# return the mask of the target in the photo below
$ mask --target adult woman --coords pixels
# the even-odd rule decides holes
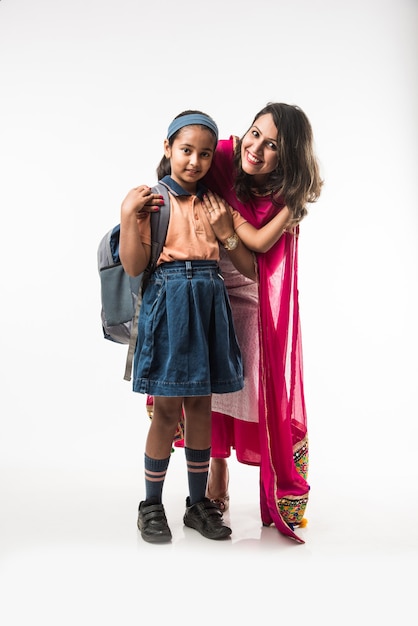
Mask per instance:
[[[280,103],[270,103],[256,115],[250,128],[240,140],[234,137],[219,142],[211,168],[205,179],[206,184],[260,231],[247,233],[245,223],[236,230],[240,239],[256,253],[259,277],[257,286],[234,270],[225,257],[220,262],[228,289],[238,339],[242,350],[246,377],[244,390],[222,397],[213,395],[212,456],[208,495],[226,509],[228,504],[226,459],[234,448],[239,462],[260,466],[260,503],[263,525],[274,523],[280,532],[302,543],[292,529],[301,524],[308,499],[309,487],[306,480],[308,464],[308,442],[303,383],[302,352],[298,299],[298,279],[297,270],[299,223],[307,213],[307,204],[317,201],[322,187],[318,163],[314,153],[312,128],[304,112],[297,106]],[[209,195],[206,205],[210,221],[215,225],[220,220],[231,219],[220,198]],[[283,211],[288,211],[290,218],[283,231]]]

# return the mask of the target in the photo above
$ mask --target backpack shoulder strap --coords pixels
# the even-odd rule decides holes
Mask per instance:
[[[160,208],[160,210],[152,213],[150,218],[151,226],[151,241],[152,243],[150,264],[147,269],[151,273],[155,268],[156,264],[163,248],[166,237],[168,226],[170,211],[170,201],[167,186],[160,182],[152,188],[152,193],[163,195],[164,204]]]
[[[142,294],[147,284],[150,275],[155,270],[156,264],[163,248],[167,232],[170,213],[170,201],[167,188],[164,184],[160,182],[152,188],[152,193],[163,195],[164,203],[159,210],[152,213],[150,218],[151,228],[151,255],[149,264],[143,274],[142,282],[137,295],[137,299],[134,316],[132,321],[130,338],[125,368],[124,380],[131,381],[132,363],[136,345],[138,329],[138,320],[142,299]]]

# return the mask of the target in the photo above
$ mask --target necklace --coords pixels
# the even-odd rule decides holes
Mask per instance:
[[[252,189],[251,187],[251,192],[254,196],[261,197],[265,197],[271,194],[271,190],[263,190],[262,188],[258,187],[253,187]]]

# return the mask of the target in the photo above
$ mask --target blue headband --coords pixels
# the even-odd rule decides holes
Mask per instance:
[[[218,128],[216,124],[212,119],[207,116],[203,114],[187,114],[174,119],[170,124],[167,133],[167,139],[169,139],[172,135],[185,126],[198,124],[199,125],[203,125],[207,127],[214,132],[216,137],[216,141],[218,141]]]

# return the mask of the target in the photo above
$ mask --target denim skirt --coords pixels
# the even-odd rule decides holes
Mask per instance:
[[[218,263],[213,261],[178,261],[162,264],[152,274],[144,294],[138,322],[138,338],[134,357],[133,390],[140,393],[158,396],[206,396],[215,393],[221,394],[237,391],[243,388],[243,375],[241,354],[234,328],[229,299]]]

